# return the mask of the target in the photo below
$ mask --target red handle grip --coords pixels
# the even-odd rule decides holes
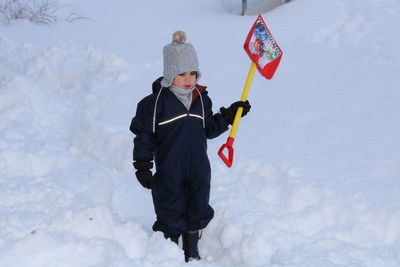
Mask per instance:
[[[222,145],[218,152],[218,154],[227,166],[227,167],[231,167],[233,162],[234,150],[232,146],[234,141],[234,138],[232,137],[228,137],[227,142],[226,144]],[[223,153],[223,152],[226,148],[228,151],[228,157],[226,157]]]

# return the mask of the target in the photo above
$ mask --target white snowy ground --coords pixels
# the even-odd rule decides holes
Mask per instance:
[[[255,17],[242,17],[226,12],[220,1],[204,0],[134,1],[64,0],[65,8],[81,12],[91,19],[71,23],[61,22],[54,25],[35,25],[22,21],[0,26],[0,266],[288,266],[292,267],[347,266],[400,266],[400,96],[399,88],[400,58],[400,2],[393,0],[296,0],[263,15],[285,55],[273,80],[267,80],[256,74],[249,96],[253,109],[241,123],[235,143],[236,158],[231,169],[225,167],[215,152],[226,140],[228,133],[208,143],[213,171],[211,201],[216,216],[205,230],[199,245],[203,261],[186,264],[179,248],[151,230],[154,216],[150,192],[140,187],[133,174],[131,163],[132,136],[128,129],[138,101],[151,91],[151,82],[162,74],[162,47],[170,41],[171,33],[177,29],[185,30],[198,52],[203,76],[200,83],[208,85],[215,109],[239,99],[250,63],[241,46]]]

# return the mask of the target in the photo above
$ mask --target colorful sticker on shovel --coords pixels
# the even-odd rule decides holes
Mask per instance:
[[[252,61],[256,64],[258,69],[262,75],[266,77],[267,79],[271,79],[280,61],[281,57],[283,53],[269,31],[262,17],[259,15],[257,19],[249,33],[244,46],[245,49]],[[275,64],[270,64],[275,61],[276,60]]]

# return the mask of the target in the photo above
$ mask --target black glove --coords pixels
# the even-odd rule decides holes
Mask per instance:
[[[236,113],[238,108],[241,107],[243,108],[242,117],[244,116],[250,111],[251,107],[251,106],[248,100],[244,101],[238,101],[231,104],[229,108],[221,107],[220,110],[221,113],[227,122],[232,125],[234,121]]]
[[[153,166],[153,162],[151,161],[137,161],[133,163],[133,165],[137,170],[135,174],[138,180],[142,186],[148,189],[151,189],[153,184],[153,176],[151,170],[150,170]]]

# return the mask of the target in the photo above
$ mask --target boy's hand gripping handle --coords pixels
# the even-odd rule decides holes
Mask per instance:
[[[235,117],[230,134],[227,140],[227,143],[222,145],[218,152],[218,154],[227,166],[228,167],[232,167],[234,153],[233,144],[234,140],[240,120],[242,115],[243,109],[242,107],[239,107],[235,116]],[[247,78],[243,92],[240,100],[246,102],[250,87],[256,67],[256,64],[252,62]],[[228,157],[226,157],[223,153],[223,152],[226,148],[228,151]]]

